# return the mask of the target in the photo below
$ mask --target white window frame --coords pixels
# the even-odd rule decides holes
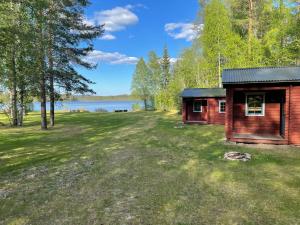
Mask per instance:
[[[202,101],[194,101],[193,104],[193,112],[202,112]],[[200,111],[196,110],[195,109],[195,103],[200,103],[201,104]]]
[[[219,100],[219,113],[224,113],[226,112],[226,100]],[[225,111],[223,112],[221,110],[221,103],[225,103]]]
[[[248,116],[254,117],[265,116],[265,92],[248,92],[250,93],[246,93],[245,98],[246,96],[245,111],[245,115]],[[253,95],[262,95],[263,97],[262,112],[261,114],[249,114],[248,111],[248,96],[252,96]]]

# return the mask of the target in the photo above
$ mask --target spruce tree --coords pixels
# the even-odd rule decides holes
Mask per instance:
[[[161,81],[161,85],[162,89],[166,89],[169,83],[171,78],[170,69],[170,57],[169,55],[167,46],[165,46],[163,51],[163,55],[161,60],[162,76]]]

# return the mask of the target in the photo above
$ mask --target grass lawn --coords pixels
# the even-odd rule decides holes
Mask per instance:
[[[72,225],[83,224],[245,224],[300,224],[300,148],[286,147],[252,147],[224,144],[224,126],[188,126],[182,129],[174,129],[174,125],[181,120],[179,116],[172,114],[147,112],[112,114],[82,113],[62,113],[57,115],[57,127],[48,131],[39,131],[39,114],[31,114],[26,123],[25,128],[14,128],[0,127],[0,224],[68,224]],[[233,150],[248,152],[254,156],[251,162],[230,162],[222,159],[224,152]]]

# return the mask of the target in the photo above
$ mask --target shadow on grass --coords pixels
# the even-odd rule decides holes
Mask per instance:
[[[104,140],[109,143],[114,136],[115,132],[124,127],[138,122],[143,118],[143,114],[132,117],[128,114],[119,115],[115,114],[77,113],[75,114],[67,113],[57,117],[57,127],[51,128],[47,131],[41,131],[36,121],[30,122],[23,128],[10,128],[0,129],[0,155],[1,159],[0,164],[0,174],[7,172],[12,172],[19,169],[25,168],[39,164],[44,164],[45,162],[58,163],[64,162],[69,159],[78,158],[90,149],[97,145]],[[33,121],[37,116],[33,114]]]

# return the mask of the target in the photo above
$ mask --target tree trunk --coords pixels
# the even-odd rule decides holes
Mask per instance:
[[[53,127],[55,124],[55,97],[54,82],[53,65],[53,60],[51,46],[49,46],[48,54],[49,64],[49,70],[50,70],[49,74],[50,92],[50,125]]]
[[[37,21],[38,37],[37,41],[39,52],[38,51],[37,56],[39,71],[39,93],[41,108],[41,129],[43,130],[47,130],[47,116],[46,105],[47,101],[46,92],[46,75],[45,56],[47,55],[45,47],[46,46],[43,26],[43,22],[41,21]],[[43,11],[41,9],[38,14],[39,18],[43,18],[45,16]]]
[[[46,104],[46,82],[44,72],[41,72],[40,79],[40,93],[41,111],[41,128],[42,130],[46,130],[47,128],[47,121]]]
[[[53,126],[55,125],[55,101],[54,84],[54,80],[53,75],[50,75],[50,125]]]
[[[18,117],[17,100],[17,80],[16,67],[15,50],[13,46],[12,63],[12,67],[11,76],[12,74],[11,81],[11,88],[10,92],[11,96],[11,110],[12,126],[17,126],[18,124]]]
[[[19,126],[23,126],[23,120],[25,111],[24,100],[24,94],[25,94],[23,86],[21,87],[20,96],[20,106],[19,117],[18,124]]]
[[[54,76],[53,69],[54,65],[53,58],[53,49],[52,51],[53,43],[53,33],[51,25],[52,20],[53,20],[51,16],[50,17],[50,22],[48,25],[48,32],[49,44],[48,51],[49,69],[49,77],[50,89],[49,87],[50,95],[50,125],[53,127],[55,124],[55,97],[54,80]],[[50,11],[52,14],[53,7],[53,3],[54,2],[50,1]]]

